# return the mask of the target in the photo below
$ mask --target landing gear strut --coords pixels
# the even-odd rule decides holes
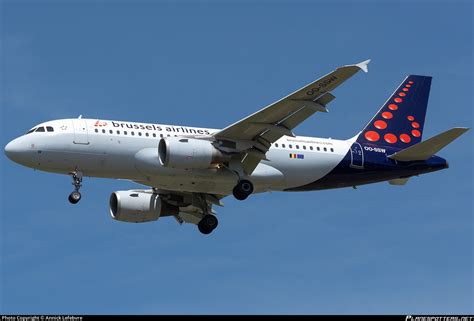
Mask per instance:
[[[253,185],[250,181],[246,180],[240,180],[235,187],[234,186],[233,193],[234,197],[238,200],[244,200],[252,193],[254,189]]]
[[[204,234],[210,234],[218,225],[218,221],[216,216],[210,214],[206,214],[199,223],[198,226],[199,231]]]
[[[81,194],[80,194],[79,190],[82,185],[82,173],[80,172],[73,172],[71,174],[73,181],[74,191],[69,195],[68,199],[70,203],[75,204],[79,202],[81,198]]]

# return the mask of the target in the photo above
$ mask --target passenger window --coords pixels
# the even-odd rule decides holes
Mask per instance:
[[[112,134],[113,134],[113,130],[109,130],[109,133]]]
[[[303,144],[303,149],[306,150],[306,146],[304,145]]]
[[[142,136],[142,133],[140,132],[138,132],[138,136]]]
[[[49,126],[46,127],[47,132],[54,132],[54,131],[53,127]]]
[[[131,134],[133,137],[135,135],[133,131],[132,130]]]
[[[329,150],[332,152],[334,152],[334,149],[332,148]]]
[[[160,134],[160,137],[163,138],[163,134]]]
[[[324,149],[325,153],[327,150],[327,148],[325,146]]]
[[[36,131],[37,132],[45,132],[45,128],[43,127],[38,127]]]
[[[317,147],[317,151],[320,151],[320,147]]]
[[[290,144],[289,146],[290,150],[292,148],[292,144]]]
[[[98,129],[96,127],[95,132],[98,133]]]
[[[149,135],[148,131],[146,134],[145,132],[145,136],[148,137]]]
[[[170,134],[166,135],[169,137],[170,137]]]
[[[310,146],[310,150],[313,150],[313,146]]]
[[[275,143],[275,147],[278,147],[278,145],[279,144]]]
[[[153,133],[153,137],[156,137],[156,133]]]
[[[285,148],[286,145],[284,144],[282,144],[282,148]]]
[[[127,131],[124,131],[124,135],[127,135]]]
[[[121,131],[117,130],[117,134],[120,134],[120,132]]]
[[[106,133],[105,129],[102,129],[102,133],[106,134],[104,133]]]

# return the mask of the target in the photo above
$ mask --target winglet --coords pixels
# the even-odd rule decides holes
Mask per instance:
[[[367,60],[366,60],[355,65],[356,66],[358,67],[366,73],[368,72],[368,64],[369,64],[371,60],[369,59]]]

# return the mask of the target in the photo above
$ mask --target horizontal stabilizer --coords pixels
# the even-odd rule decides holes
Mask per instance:
[[[388,156],[390,158],[399,161],[409,161],[426,160],[435,154],[443,148],[449,144],[468,130],[470,128],[453,128],[419,143],[418,143],[400,151]]]

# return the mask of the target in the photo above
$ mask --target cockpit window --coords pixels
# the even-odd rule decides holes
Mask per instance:
[[[54,128],[51,126],[47,126],[45,127],[36,127],[28,131],[26,134],[29,134],[35,132],[54,132]]]

